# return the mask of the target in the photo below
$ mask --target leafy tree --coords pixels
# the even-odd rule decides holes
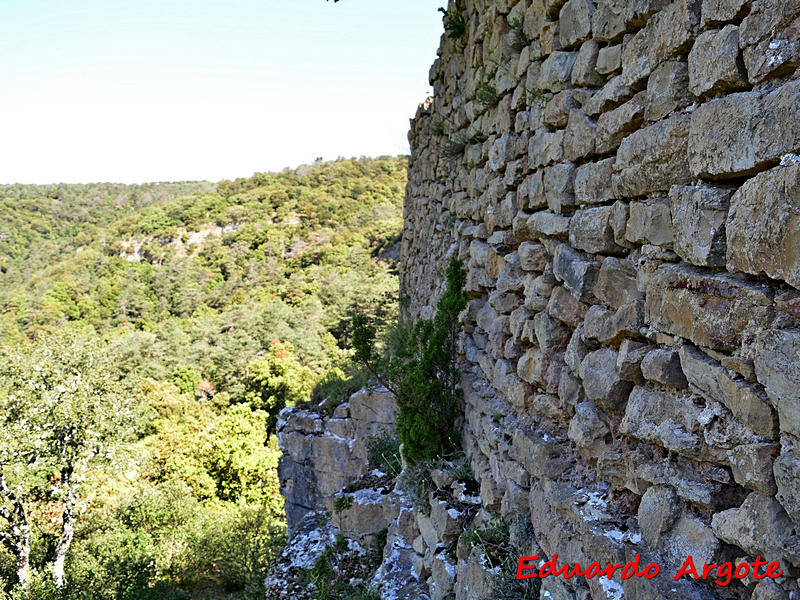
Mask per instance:
[[[308,400],[313,386],[311,374],[307,368],[301,365],[293,355],[293,347],[275,338],[265,355],[254,360],[248,366],[248,373],[245,383],[245,399],[253,408],[267,412],[267,432],[273,432],[276,426],[278,414],[284,407]]]
[[[464,290],[466,275],[461,261],[453,255],[446,272],[447,287],[438,301],[436,315],[432,321],[420,319],[410,331],[403,335],[394,351],[382,356],[375,349],[376,328],[362,315],[355,317],[353,324],[353,344],[356,360],[375,375],[382,383],[396,395],[398,402],[396,428],[398,437],[403,444],[403,453],[408,462],[412,465],[424,460],[450,454],[457,450],[458,434],[454,425],[459,412],[459,402],[463,393],[458,387],[460,374],[457,364],[457,337],[460,330],[458,315],[466,306],[467,299]]]
[[[133,414],[131,403],[115,373],[113,359],[102,345],[79,338],[67,339],[57,337],[3,357],[3,388],[0,397],[0,464],[10,483],[2,482],[6,490],[18,489],[12,496],[7,490],[3,494],[17,508],[23,497],[44,494],[61,507],[61,532],[55,547],[52,566],[56,587],[63,587],[65,558],[73,537],[79,510],[79,493],[90,467],[111,461],[121,442],[132,432]],[[24,558],[18,550],[20,569],[24,567]],[[25,574],[18,570],[18,579],[24,584]]]

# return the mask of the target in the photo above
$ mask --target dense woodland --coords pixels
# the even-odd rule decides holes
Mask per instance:
[[[108,184],[0,187],[0,593],[14,598],[119,599],[262,597],[264,571],[286,536],[276,470],[279,453],[273,433],[278,411],[287,404],[345,396],[365,381],[352,362],[350,322],[356,313],[375,314],[378,326],[397,314],[396,261],[406,174],[405,157],[335,161],[220,183],[174,183],[128,186]]]

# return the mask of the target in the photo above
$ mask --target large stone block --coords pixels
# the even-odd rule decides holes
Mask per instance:
[[[554,133],[543,131],[537,132],[531,139],[529,143],[529,165],[533,167],[539,167],[562,161],[564,156],[563,151],[564,130],[560,130]]]
[[[785,154],[800,151],[800,120],[788,117],[800,113],[800,81],[793,81],[765,95],[760,92],[740,92],[705,103],[692,112],[688,147],[689,163],[692,175],[713,178],[731,178],[752,173],[779,159]]]
[[[624,407],[632,388],[633,384],[620,378],[616,368],[617,353],[611,348],[605,347],[587,354],[581,362],[580,375],[583,381],[586,398],[605,408],[613,410],[619,410]]]
[[[800,2],[796,0],[786,0],[778,3],[773,0],[755,0],[750,13],[741,23],[739,44],[743,49],[744,62],[751,83],[757,83],[768,77],[790,73],[800,65],[800,37],[798,33],[800,26]]]
[[[763,391],[759,386],[731,377],[725,368],[718,362],[699,350],[689,345],[684,345],[680,350],[680,365],[694,391],[711,400],[720,402],[726,406],[737,419],[759,436],[773,438],[776,433],[776,420],[775,415]]]
[[[641,202],[630,202],[629,207],[629,216],[626,228],[625,239],[631,242],[639,244],[650,244],[664,246],[670,246],[674,239],[674,233],[670,210],[670,205],[667,198],[656,198]]]
[[[786,166],[780,166],[758,175],[747,181],[732,197],[727,227],[727,264],[729,268],[755,274],[764,273],[773,278],[783,280],[796,288],[800,288],[800,164],[792,161]]]
[[[689,136],[689,115],[679,114],[637,131],[627,137],[623,140],[617,153],[613,183],[617,197],[637,196],[661,190],[667,191],[671,185],[688,183],[691,179],[687,157],[687,143]]]
[[[604,85],[600,91],[593,95],[589,101],[585,103],[583,108],[588,115],[595,116],[602,112],[610,110],[620,105],[634,95],[634,91],[624,84],[621,75],[612,78]]]
[[[642,295],[637,288],[636,270],[630,260],[620,260],[613,257],[609,257],[604,260],[599,272],[594,291],[596,297],[613,308],[618,308],[622,305],[642,299]]]
[[[797,562],[797,550],[794,551],[794,561],[789,546],[792,542],[791,538],[792,524],[787,514],[776,500],[758,492],[752,492],[739,508],[734,508],[715,514],[712,519],[712,526],[716,535],[726,542],[741,548],[753,556],[759,555],[770,561],[778,561],[785,565],[789,562]]]
[[[616,252],[622,250],[615,242],[611,224],[612,206],[601,206],[576,211],[570,221],[569,237],[570,245],[578,249],[584,250],[590,253],[601,253]]]
[[[569,231],[569,224],[570,218],[545,211],[541,211],[533,214],[528,217],[526,225],[526,229],[530,237],[526,239],[538,239],[544,237],[565,237]]]
[[[725,264],[726,239],[726,222],[732,189],[707,186],[672,186],[669,195],[672,220],[675,231],[674,251],[689,263],[702,266],[721,266]]]
[[[575,175],[574,188],[575,197],[578,204],[593,204],[606,202],[614,198],[611,182],[615,158],[609,158],[598,162],[585,164],[577,168]]]
[[[645,118],[650,121],[656,121],[676,110],[682,109],[691,103],[691,95],[689,91],[689,81],[688,66],[686,62],[678,60],[672,60],[664,63],[655,69],[648,79],[646,92],[645,113]]]
[[[613,110],[602,114],[598,119],[596,134],[596,153],[601,154],[608,153],[618,148],[623,138],[635,131],[642,125],[644,118],[646,93],[642,91],[635,95],[632,99]]]
[[[703,27],[711,26],[729,22],[736,20],[744,15],[749,7],[750,0],[703,0],[701,11],[701,23]]]
[[[781,431],[789,433],[800,440],[800,330],[769,330],[759,336],[755,358],[755,368],[758,379],[777,408],[779,417]]]
[[[564,154],[567,160],[574,161],[581,159],[594,153],[595,149],[595,139],[597,126],[584,112],[578,109],[572,109],[569,115],[568,124],[564,134]]]
[[[739,60],[738,39],[738,28],[734,25],[729,25],[718,31],[714,30],[703,32],[697,39],[688,57],[690,90],[695,96],[702,97],[740,89],[747,87],[746,75],[743,65]]]
[[[688,50],[691,46],[699,30],[700,14],[700,0],[676,0],[648,21],[646,26],[631,39],[623,51],[623,78],[626,85],[636,87],[660,64]]]
[[[797,492],[800,488],[800,452],[793,448],[786,448],[775,461],[773,468],[777,490],[777,498],[792,519],[796,526],[800,528],[800,496]]]
[[[558,92],[568,87],[571,82],[571,74],[573,66],[578,56],[578,52],[555,51],[543,61],[537,84],[538,89],[554,92]]]
[[[570,163],[560,163],[544,169],[543,176],[543,182],[546,200],[549,208],[556,213],[561,213],[564,208],[575,206],[574,186],[573,188],[576,167]]]
[[[648,279],[646,287],[646,320],[655,328],[690,340],[698,345],[721,350],[733,350],[740,345],[743,334],[749,330],[757,330],[768,326],[774,316],[773,293],[768,287],[748,283],[739,278],[728,275],[711,275],[687,265],[662,265]]]
[[[597,67],[597,63],[599,52],[599,45],[595,40],[590,39],[582,43],[572,71],[571,78],[572,84],[576,86],[595,87],[600,87],[604,82],[603,78],[598,76]]]
[[[566,244],[562,244],[555,250],[553,265],[553,273],[558,280],[564,283],[564,287],[578,300],[588,299],[595,284],[599,264],[595,261],[586,257]]]
[[[570,48],[585,40],[590,37],[592,28],[592,15],[596,9],[593,0],[568,0],[561,9],[559,16],[559,37],[562,47],[566,48]]]

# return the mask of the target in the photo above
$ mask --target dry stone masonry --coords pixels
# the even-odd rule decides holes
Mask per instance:
[[[419,108],[409,136],[412,147],[401,259],[401,287],[409,317],[429,317],[443,288],[448,257],[455,253],[467,264],[469,301],[462,340],[465,398],[462,440],[480,485],[483,511],[525,517],[535,530],[530,553],[570,562],[623,563],[637,553],[662,565],[662,577],[603,583],[599,580],[547,578],[540,597],[560,600],[592,598],[800,600],[800,247],[800,0],[451,0],[446,18],[463,18],[467,30],[456,39],[445,35],[429,77],[435,95]],[[780,562],[785,575],[774,581],[748,579],[725,586],[670,578],[688,554],[697,562],[752,561],[757,555]],[[453,590],[458,600],[474,599],[481,557],[474,552],[448,558],[455,564]]]

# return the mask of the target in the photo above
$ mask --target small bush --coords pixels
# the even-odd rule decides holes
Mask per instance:
[[[400,443],[397,437],[384,432],[376,436],[372,436],[367,439],[366,446],[369,461],[375,466],[391,477],[395,477],[400,474],[402,467],[402,462],[400,454]]]
[[[485,106],[493,106],[497,105],[500,99],[497,89],[487,81],[484,80],[479,82],[476,86],[473,96],[474,101]]]
[[[457,316],[466,306],[467,299],[464,290],[466,275],[461,261],[453,255],[446,273],[447,286],[438,302],[436,315],[432,321],[421,319],[399,344],[395,352],[382,356],[375,351],[375,327],[362,315],[355,317],[353,324],[353,343],[356,360],[375,375],[397,397],[398,407],[396,419],[397,435],[403,445],[404,458],[412,465],[424,460],[455,455],[459,451],[456,421],[460,410],[459,403],[463,393],[458,386],[460,373],[457,362],[457,336],[461,329]]]
[[[352,507],[353,503],[353,497],[345,494],[346,495],[337,496],[334,500],[333,504],[333,508],[335,513],[340,513]]]
[[[466,22],[462,16],[458,14],[454,14],[450,11],[448,11],[443,8],[439,8],[439,12],[443,12],[444,26],[448,38],[453,39],[458,39],[463,36],[467,28]]]

